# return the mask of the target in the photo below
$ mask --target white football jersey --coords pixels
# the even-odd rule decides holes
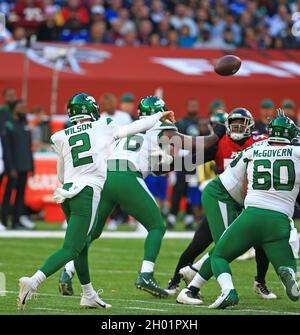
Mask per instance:
[[[242,161],[239,161],[239,155],[237,157],[238,162],[232,159],[230,161],[223,173],[220,174],[219,177],[224,187],[234,200],[242,206],[244,205],[245,193],[243,189],[243,186],[245,174],[245,166]],[[253,146],[261,145],[263,143],[268,141],[266,140],[254,143]],[[237,164],[233,163],[230,162],[237,162]],[[241,151],[240,155],[242,155]]]
[[[151,153],[159,149],[159,137],[163,130],[171,129],[172,130],[177,130],[176,125],[169,123],[161,123],[159,120],[154,127],[147,131],[143,133],[139,133],[135,135],[124,138],[118,141],[109,160],[117,160],[117,159],[130,161],[134,166],[137,171],[141,172],[144,178],[151,173]]]
[[[63,183],[76,182],[81,182],[90,185],[102,187],[106,178],[106,174],[107,166],[106,161],[111,152],[111,143],[114,141],[115,129],[117,125],[109,119],[105,118],[100,118],[98,121],[82,123],[57,132],[51,138],[51,142],[54,149],[63,159]]]
[[[230,165],[242,174],[247,171],[247,192],[245,200],[245,207],[256,207],[281,212],[290,217],[293,217],[295,202],[299,192],[300,180],[300,147],[289,145],[282,146],[276,145],[270,145],[267,141],[263,141],[244,150]]]

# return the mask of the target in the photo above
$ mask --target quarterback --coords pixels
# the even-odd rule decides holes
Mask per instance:
[[[74,260],[83,293],[80,306],[86,308],[107,308],[111,306],[100,299],[93,287],[90,280],[88,264],[88,249],[86,245],[95,222],[97,222],[97,211],[107,171],[107,158],[111,151],[111,145],[114,141],[136,133],[145,131],[151,128],[160,120],[164,122],[167,118],[174,122],[173,111],[160,111],[148,118],[136,121],[126,126],[118,126],[109,118],[99,118],[99,107],[93,97],[84,93],[80,93],[73,96],[69,101],[67,108],[69,118],[74,125],[68,129],[62,130],[52,135],[51,140],[52,146],[58,155],[57,166],[58,178],[62,184],[62,188],[57,188],[54,193],[54,200],[61,205],[68,223],[63,246],[49,257],[37,272],[31,277],[23,277],[19,279],[19,293],[17,303],[18,308],[22,310],[37,288],[44,280],[57,271],[69,261]]]
[[[259,246],[263,248],[267,256],[281,280],[288,296],[293,301],[298,301],[300,293],[296,279],[296,259],[298,255],[299,244],[298,235],[292,219],[294,208],[300,185],[300,153],[299,146],[292,145],[298,140],[299,130],[291,119],[281,116],[274,119],[268,126],[269,136],[268,140],[256,144],[241,152],[220,177],[221,182],[235,199],[242,190],[242,176],[247,175],[247,191],[244,203],[246,208],[238,217],[225,231],[216,244],[214,249],[210,256],[204,263],[199,272],[190,284],[187,290],[192,293],[189,297],[190,302],[201,304],[200,298],[195,296],[197,292],[211,276],[215,276],[222,289],[221,296],[209,307],[221,309],[237,304],[239,299],[233,285],[229,263],[242,254],[252,246]]]
[[[127,213],[132,216],[144,226],[148,232],[144,247],[144,257],[140,272],[135,282],[136,287],[146,291],[158,297],[167,297],[168,293],[164,289],[160,288],[154,277],[154,266],[160,250],[161,244],[166,228],[159,208],[154,198],[143,180],[148,175],[154,170],[158,170],[155,165],[171,165],[173,160],[172,156],[165,152],[160,147],[160,139],[163,135],[169,138],[176,136],[187,138],[187,137],[177,132],[176,126],[172,123],[165,123],[158,121],[151,129],[143,133],[141,132],[133,136],[129,136],[117,142],[112,154],[108,160],[108,167],[107,178],[103,190],[99,207],[99,212],[98,223],[92,234],[92,240],[98,238],[101,234],[103,230],[104,224],[117,204]],[[156,96],[148,96],[140,101],[138,109],[140,119],[145,119],[167,109],[164,101]],[[71,270],[72,265],[67,264],[63,275],[60,279],[60,290],[64,295],[72,294],[71,280],[73,273]],[[204,141],[204,147],[211,146],[218,141],[219,137],[214,134],[200,139]],[[193,146],[196,144],[197,138],[188,137]],[[156,163],[156,155],[160,156],[160,161]],[[222,125],[220,133],[224,132],[224,128]]]

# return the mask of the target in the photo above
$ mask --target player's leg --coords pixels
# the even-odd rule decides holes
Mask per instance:
[[[148,232],[144,245],[144,257],[140,273],[135,283],[137,287],[148,291],[154,295],[162,297],[166,297],[168,295],[166,291],[160,288],[156,282],[153,275],[155,262],[159,253],[162,241],[166,228],[159,208],[154,198],[141,177],[137,174],[133,172],[109,172],[112,176],[111,180],[114,185],[113,197],[120,205],[122,209],[137,220],[145,227]]]
[[[207,185],[202,194],[202,204],[208,221],[209,227],[213,240],[217,242],[223,233],[233,221],[237,218],[241,211],[241,207],[232,199],[218,179],[215,179]],[[201,303],[198,293],[201,288],[213,275],[208,255],[204,255],[198,262],[194,263],[192,267],[187,266],[181,270],[181,272],[186,283],[189,284],[187,289],[183,289],[177,297],[177,301],[180,303],[189,304],[197,304]],[[200,272],[198,274],[194,269]]]
[[[297,264],[292,250],[288,238],[285,238],[280,240],[269,242],[264,244],[263,247],[274,268],[280,279],[285,287],[286,293],[292,301],[298,301],[300,293],[299,287],[296,280]]]
[[[182,275],[187,285],[188,285],[198,271],[192,264],[197,256],[198,257],[212,242],[212,237],[209,228],[208,222],[206,217],[204,217],[196,231],[192,240],[188,246],[184,251],[180,257],[174,272],[174,274],[170,281],[169,280],[167,291],[168,289],[169,294],[175,294],[180,282],[181,276]],[[181,269],[182,274],[180,274]]]
[[[170,212],[167,217],[167,225],[168,229],[173,229],[176,223],[176,218],[179,210],[179,206],[181,198],[186,194],[187,186],[186,179],[185,181],[186,175],[184,172],[179,171],[177,172],[176,173],[176,182],[174,186],[173,187],[171,199],[171,205]]]
[[[101,193],[101,198],[99,204],[97,216],[97,222],[93,227],[91,231],[90,236],[88,240],[88,246],[96,239],[100,237],[103,231],[104,226],[109,216],[113,211],[116,205],[116,204],[110,196],[111,192],[111,180],[110,173],[108,172],[106,181],[103,189]],[[64,295],[73,295],[72,282],[75,272],[75,266],[73,260],[66,264],[64,269],[60,275],[59,282],[59,291]]]
[[[90,231],[95,217],[98,204],[93,204],[93,195],[94,191],[92,187],[86,186],[82,191],[73,198],[65,200],[64,206],[67,210],[66,216],[69,216],[68,226],[66,232],[65,239],[62,248],[58,250],[49,257],[48,258],[37,272],[30,278],[26,277],[20,278],[20,290],[18,306],[22,310],[25,306],[26,301],[29,297],[25,294],[29,295],[37,289],[38,285],[51,275],[57,271],[68,262],[78,257],[78,256],[85,246],[88,234]],[[72,186],[69,184],[65,184],[66,188]]]
[[[264,251],[263,248],[259,247],[255,247],[255,257],[256,261],[257,275],[255,276],[254,287],[254,291],[262,297],[262,298],[267,299],[275,299],[278,297],[271,291],[270,291],[266,283],[265,277],[269,267],[269,260]]]

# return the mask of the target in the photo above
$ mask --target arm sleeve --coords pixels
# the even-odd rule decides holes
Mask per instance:
[[[132,135],[149,130],[151,128],[159,121],[162,116],[162,112],[159,112],[155,114],[136,121],[128,125],[124,126],[118,126],[113,122],[112,122],[108,125],[113,127],[113,134],[114,140],[116,140],[120,138],[123,138],[127,136]]]
[[[59,153],[57,160],[57,174],[59,182],[63,184],[64,182],[64,163],[63,158]]]
[[[55,140],[54,136],[51,136],[50,141],[51,147],[53,151],[57,153],[57,173],[58,179],[63,185],[64,181],[64,160],[60,150],[59,149],[58,145]]]

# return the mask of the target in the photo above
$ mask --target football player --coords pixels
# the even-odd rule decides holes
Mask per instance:
[[[164,164],[169,165],[172,161],[172,156],[164,152],[160,147],[160,138],[164,136],[171,139],[175,137],[179,137],[186,142],[190,143],[193,148],[199,140],[207,148],[213,145],[225,134],[225,126],[220,126],[214,129],[219,135],[214,134],[209,136],[191,137],[178,133],[175,125],[171,123],[158,122],[155,126],[146,132],[131,136],[118,141],[113,152],[108,161],[108,168],[107,177],[100,201],[98,224],[92,234],[92,241],[101,235],[106,220],[117,204],[123,209],[123,210],[141,223],[148,231],[144,246],[144,257],[140,272],[135,282],[136,287],[146,291],[158,297],[167,297],[168,293],[164,289],[160,288],[154,277],[154,265],[160,250],[161,244],[166,228],[159,208],[154,198],[143,180],[152,171],[155,166],[155,157],[161,156],[160,164]],[[146,119],[152,115],[167,109],[164,101],[156,96],[151,96],[141,99],[138,110],[140,119]],[[60,285],[62,293],[68,295],[72,293],[71,280],[74,270],[70,272],[72,264],[67,264],[63,275],[60,280]],[[180,149],[183,142],[179,141]]]
[[[224,198],[224,194],[220,192],[220,199],[214,192],[213,185],[219,180],[217,179],[206,189],[205,187],[202,200],[206,215],[201,224],[195,233],[193,240],[181,256],[178,263],[173,277],[170,281],[167,289],[170,294],[175,294],[182,276],[187,285],[189,284],[199,270],[208,255],[204,255],[199,261],[192,265],[194,259],[206,249],[210,245],[212,241],[217,241],[223,232],[241,212],[243,204],[243,196],[237,201],[232,199],[233,205]],[[235,108],[229,115],[225,122],[227,130],[227,134],[217,143],[213,150],[205,151],[205,161],[215,160],[217,168],[217,172],[221,173],[239,152],[257,142],[267,138],[263,135],[255,136],[252,132],[254,125],[254,120],[250,112],[244,108]],[[275,299],[276,295],[269,290],[265,282],[265,278],[268,268],[269,262],[263,250],[259,248],[256,249],[257,275],[255,278],[254,287],[256,292],[266,299]],[[218,112],[213,117],[214,122],[224,121]],[[188,297],[184,297],[182,293],[178,298],[183,303],[188,303]],[[214,210],[210,212],[206,205],[211,203],[210,201],[215,204]]]
[[[284,116],[280,116],[271,121],[268,127],[269,139],[256,144],[241,152],[224,173],[221,182],[224,187],[233,194],[242,190],[242,181],[246,172],[247,190],[245,201],[245,209],[242,213],[226,230],[215,246],[213,251],[191,283],[188,289],[194,294],[194,303],[200,303],[200,299],[195,297],[196,293],[213,274],[222,288],[222,293],[210,308],[221,309],[238,304],[239,299],[233,285],[229,263],[254,245],[261,246],[264,250],[285,288],[288,297],[293,301],[298,301],[300,293],[296,278],[296,258],[298,258],[299,242],[298,234],[292,219],[296,200],[299,193],[300,183],[300,147],[293,145],[298,139],[299,130],[291,119]]]
[[[86,242],[89,238],[94,224],[97,220],[97,210],[102,190],[106,177],[107,165],[106,161],[111,151],[111,145],[113,141],[136,133],[145,131],[151,128],[160,120],[165,121],[168,117],[173,123],[174,119],[173,112],[167,111],[159,111],[155,114],[126,126],[118,126],[109,118],[99,118],[99,107],[93,97],[84,93],[80,93],[73,96],[69,101],[67,108],[68,115],[73,126],[55,133],[51,138],[52,147],[58,153],[58,161],[57,168],[58,178],[63,186],[55,190],[54,199],[61,204],[68,223],[63,246],[49,257],[37,272],[31,277],[23,277],[19,279],[19,294],[17,304],[18,308],[22,310],[37,288],[44,280],[57,271],[69,261],[74,260],[83,293],[80,304],[81,307],[102,308],[112,307],[100,299],[91,284],[88,267]]]

